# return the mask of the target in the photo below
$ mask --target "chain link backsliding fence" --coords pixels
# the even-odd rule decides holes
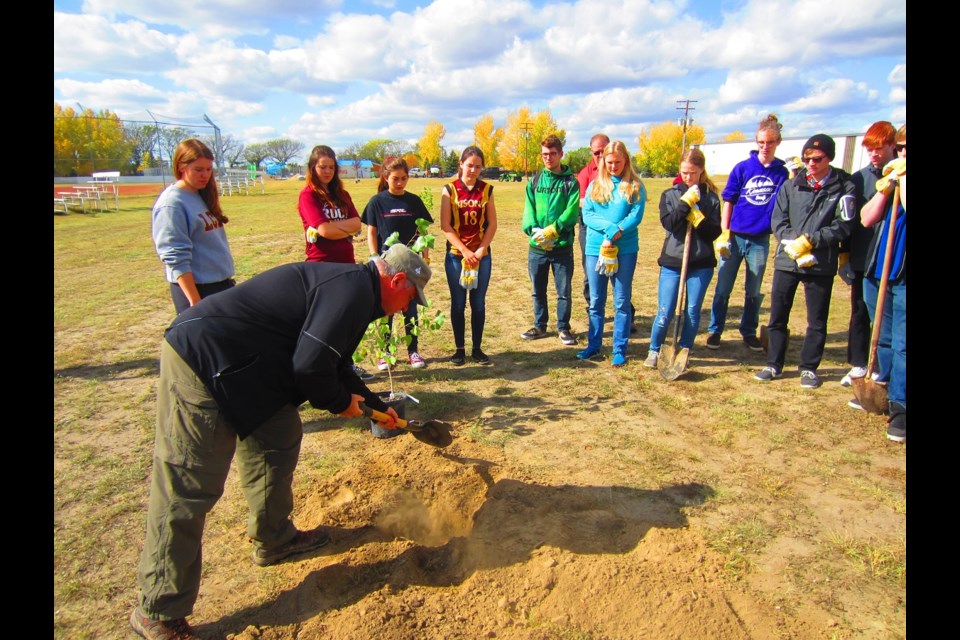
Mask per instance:
[[[175,119],[148,113],[153,120],[125,120],[104,115],[93,115],[88,111],[79,114],[62,113],[54,116],[54,177],[88,176],[98,172],[118,171],[123,175],[153,175],[165,182],[171,179],[170,161],[177,144],[183,139],[195,137],[205,142],[215,154],[215,166],[222,172],[225,165],[223,143],[219,128],[207,116],[203,117],[205,124],[174,121]]]

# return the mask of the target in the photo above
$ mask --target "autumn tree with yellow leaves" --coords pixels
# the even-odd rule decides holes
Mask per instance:
[[[495,127],[495,123],[492,115],[486,114],[480,118],[474,126],[474,143],[483,152],[486,166],[499,166],[500,160],[498,155],[497,148],[504,135],[504,131],[502,127]]]
[[[652,126],[649,131],[643,130],[638,138],[639,152],[635,157],[636,165],[642,175],[659,177],[666,176],[674,176],[678,174],[684,134],[682,128],[674,122],[667,121],[660,124]],[[702,127],[698,125],[687,126],[686,135],[686,142],[688,149],[691,144],[701,144],[705,142],[705,133]]]
[[[96,112],[89,108],[78,113],[72,107],[63,108],[55,101],[54,106],[54,176],[81,175],[89,175],[95,171],[121,170],[129,173],[132,147],[126,136],[123,124],[117,115],[106,109]]]
[[[533,114],[528,106],[523,106],[518,111],[509,114],[503,136],[496,148],[500,166],[509,170],[534,172],[543,167],[540,161],[540,141],[550,134],[555,134],[565,145],[565,130],[559,128],[548,108]]]
[[[439,166],[443,159],[443,151],[441,142],[446,133],[444,126],[439,121],[431,121],[425,126],[424,133],[417,145],[417,154],[423,166]]]

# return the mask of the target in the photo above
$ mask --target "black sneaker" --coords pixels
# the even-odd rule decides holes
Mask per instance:
[[[782,375],[782,373],[777,371],[775,368],[768,366],[765,367],[755,374],[755,379],[764,382],[768,382],[774,379],[780,378]]]
[[[559,331],[559,338],[561,342],[565,345],[569,346],[577,344],[577,339],[568,329],[564,329]]]
[[[888,439],[895,442],[905,442],[906,438],[906,409],[898,403],[890,402],[889,407],[890,417],[887,432]]]
[[[755,336],[744,336],[743,341],[748,347],[751,351],[758,352],[762,352],[763,348],[761,344],[759,339]]]
[[[471,356],[473,361],[478,364],[483,365],[487,365],[491,364],[489,357],[480,349],[474,349]]]
[[[260,566],[268,566],[276,563],[292,555],[314,550],[324,546],[330,542],[330,536],[320,528],[308,531],[298,531],[292,540],[274,549],[267,549],[260,547],[255,548],[252,555],[254,563]]]
[[[720,348],[721,336],[719,333],[714,333],[709,335],[706,341],[707,348],[715,350]]]
[[[366,381],[374,379],[375,375],[356,365],[353,365],[353,369],[355,374],[362,380]]]
[[[800,385],[802,388],[813,389],[821,386],[821,381],[816,372],[809,370],[801,370],[801,376]]]
[[[448,361],[455,366],[461,366],[465,364],[465,351],[462,349],[458,349],[455,353]]]
[[[185,618],[164,621],[151,619],[145,615],[139,606],[132,611],[129,622],[132,628],[138,635],[149,640],[199,640],[187,622]]]
[[[533,327],[520,334],[521,339],[530,340],[538,339],[546,337],[547,333],[544,329],[537,327]]]

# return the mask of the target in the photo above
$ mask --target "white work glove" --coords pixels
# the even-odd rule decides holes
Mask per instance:
[[[699,202],[700,194],[699,186],[695,184],[687,189],[685,193],[681,196],[680,200],[692,208]]]
[[[458,283],[466,290],[476,289],[477,287],[478,269],[470,269],[467,265],[466,260],[461,260],[461,275]]]
[[[616,274],[619,265],[617,255],[619,254],[617,245],[601,246],[599,256],[596,265],[596,270],[598,274],[610,277]]]

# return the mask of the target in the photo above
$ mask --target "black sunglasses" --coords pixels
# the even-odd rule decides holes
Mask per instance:
[[[903,151],[906,147],[906,143],[901,143],[903,144],[897,144],[896,143],[895,148],[897,152]]]

